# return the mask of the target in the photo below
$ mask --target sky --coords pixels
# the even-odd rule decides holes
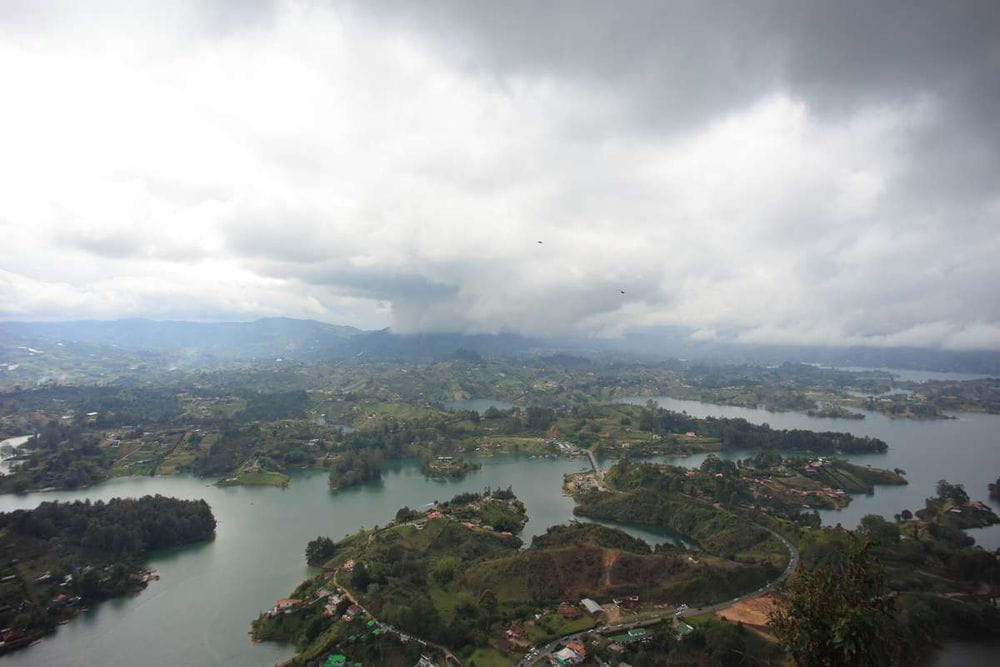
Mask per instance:
[[[0,10],[0,320],[42,320],[136,318],[211,320],[288,316],[404,332],[453,331],[613,337],[649,327],[685,326],[694,340],[1000,350],[1000,3],[967,1],[499,2],[264,2],[60,2],[5,0]]]

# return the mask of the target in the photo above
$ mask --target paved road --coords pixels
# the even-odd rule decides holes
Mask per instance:
[[[772,591],[798,567],[799,553],[796,547],[777,532],[765,526],[755,524],[777,538],[788,550],[789,560],[785,570],[775,579],[763,587],[745,595],[712,605],[686,609],[680,612],[665,612],[659,615],[630,623],[604,626],[580,633],[576,633],[555,639],[541,647],[537,647],[518,663],[518,667],[528,667],[544,656],[551,654],[557,645],[576,640],[588,634],[601,634],[621,631],[658,623],[669,618],[685,618],[718,611],[747,600],[764,595]]]

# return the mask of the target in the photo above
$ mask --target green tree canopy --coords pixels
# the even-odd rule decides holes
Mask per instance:
[[[796,573],[788,583],[786,605],[772,617],[772,627],[798,665],[812,667],[880,666],[900,664],[904,656],[902,636],[895,614],[895,596],[888,590],[883,569],[871,553],[872,543],[852,536],[848,540],[848,548],[838,563],[829,563]]]

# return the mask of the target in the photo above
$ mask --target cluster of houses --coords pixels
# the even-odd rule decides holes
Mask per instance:
[[[510,531],[495,531],[491,525],[483,523],[480,518],[474,516],[461,518],[456,516],[451,512],[456,508],[450,508],[446,511],[434,508],[424,513],[424,521],[417,521],[410,523],[418,530],[423,530],[426,521],[443,519],[460,522],[467,529],[494,532],[501,537],[510,538],[514,536]],[[460,510],[467,510],[478,511],[486,504],[500,505],[511,511],[517,511],[514,502],[490,497],[485,497],[458,508]],[[345,562],[344,567],[350,570]],[[353,564],[352,560],[348,562]]]
[[[818,473],[823,466],[827,463],[827,457],[820,457],[813,460],[803,466],[802,472],[808,474],[813,474]]]
[[[280,598],[267,613],[271,617],[293,613],[308,605],[323,603],[324,615],[328,617],[334,617],[338,615],[338,609],[342,609],[342,604],[347,598],[345,593],[339,587],[335,592],[324,588],[318,590],[314,598],[309,602],[296,598]],[[353,603],[340,614],[341,619],[348,622],[365,615],[365,611],[359,606]]]
[[[584,473],[575,473],[564,476],[564,490],[568,491],[571,495],[594,493],[607,490],[607,486],[603,481],[596,473],[588,472]]]

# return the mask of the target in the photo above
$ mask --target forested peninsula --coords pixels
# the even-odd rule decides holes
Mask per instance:
[[[157,495],[133,499],[114,498],[108,501],[44,502],[35,509],[0,514],[0,628],[0,654],[25,646],[96,602],[142,589],[156,575],[146,570],[143,559],[149,552],[212,539],[217,523],[208,504],[203,501],[180,500]]]

